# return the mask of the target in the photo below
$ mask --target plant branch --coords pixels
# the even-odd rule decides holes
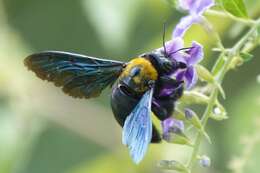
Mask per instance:
[[[250,37],[252,37],[256,30],[260,22],[260,19],[258,19],[252,28],[236,43],[228,54],[227,54],[224,64],[218,74],[216,79],[219,84],[221,84],[224,78],[224,77],[228,70],[228,68],[234,57],[238,55],[243,46],[247,43]],[[217,99],[218,93],[218,88],[214,87],[210,96],[210,99],[206,109],[201,119],[203,127],[204,128],[206,127],[208,120],[212,112]],[[195,141],[194,148],[189,161],[188,164],[188,168],[191,171],[194,165],[198,155],[199,151],[199,147],[203,137],[202,133],[198,132]],[[218,59],[223,58],[221,53]]]
[[[208,15],[222,17],[228,18],[238,22],[243,23],[250,26],[254,26],[256,23],[257,22],[251,19],[245,19],[237,17],[234,16],[226,12],[222,11],[219,11],[210,9],[206,11],[207,16]]]

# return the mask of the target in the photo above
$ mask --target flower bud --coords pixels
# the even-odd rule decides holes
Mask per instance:
[[[205,155],[201,156],[201,158],[199,160],[199,164],[203,167],[210,167],[211,163],[211,161],[209,157]]]
[[[202,81],[206,81],[210,83],[213,83],[214,82],[214,78],[213,76],[204,66],[200,65],[196,65],[196,69],[199,77]]]
[[[218,103],[217,102],[217,106],[213,109],[213,112],[210,117],[215,120],[219,121],[224,120],[228,118],[227,114],[223,106]]]
[[[231,69],[235,69],[237,67],[242,65],[244,61],[240,56],[237,56],[233,58],[228,68]]]
[[[209,101],[209,97],[198,92],[194,91],[184,91],[184,93],[180,100],[182,103],[187,104],[207,104]]]
[[[185,135],[183,131],[184,131],[184,123],[181,121],[170,117],[162,122],[163,132],[163,139],[168,142],[171,143],[178,144],[187,145],[191,146],[192,145],[190,139]]]
[[[181,131],[181,134],[179,130],[177,133],[172,132],[166,133],[168,134],[163,134],[163,139],[169,143],[184,145],[193,146],[193,145],[190,139],[183,133]]]
[[[162,160],[158,163],[158,167],[168,170],[173,170],[181,172],[185,172],[185,173],[189,172],[185,165],[184,165],[181,163],[177,161],[173,160]]]
[[[202,129],[202,125],[196,113],[190,109],[186,108],[185,110],[185,114],[186,120],[192,124],[192,125],[201,130]]]

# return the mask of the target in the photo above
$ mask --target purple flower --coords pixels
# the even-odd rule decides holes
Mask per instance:
[[[192,48],[188,51],[186,53],[183,57],[182,62],[184,62],[187,66],[188,67],[184,70],[178,70],[175,74],[177,80],[179,81],[184,80],[186,85],[186,87],[188,90],[192,88],[196,83],[198,79],[197,73],[195,68],[194,65],[200,62],[204,56],[203,49],[202,45],[194,41],[192,43]]]
[[[172,61],[185,63],[188,68],[182,69],[173,69],[170,75],[171,76],[175,77],[177,81],[184,81],[187,89],[191,89],[196,83],[198,79],[197,73],[195,69],[195,65],[201,61],[204,55],[202,45],[194,41],[192,43],[191,47],[188,51],[184,52],[178,50],[184,48],[184,44],[183,37],[186,31],[195,23],[201,23],[203,19],[202,14],[209,8],[214,5],[214,0],[179,0],[179,4],[181,8],[189,12],[188,16],[182,18],[180,22],[177,25],[173,32],[173,37],[171,41],[169,41],[165,44],[166,48],[166,53]],[[163,134],[163,138],[166,140],[170,138],[170,133],[181,134],[184,129],[184,122],[170,117],[162,122]],[[159,96],[170,95],[172,92],[177,90],[176,86],[163,86]],[[160,51],[163,51],[164,49],[160,47]]]
[[[197,75],[194,65],[200,62],[204,56],[203,49],[202,45],[194,41],[192,43],[191,49],[184,53],[182,52],[178,52],[179,48],[183,48],[183,39],[180,37],[178,37],[166,43],[166,50],[168,54],[169,54],[171,59],[176,61],[185,63],[187,67],[186,69],[175,71],[173,71],[173,76],[175,76],[178,81],[185,81],[186,87],[187,89],[191,89],[196,83],[198,78]],[[170,53],[175,52],[177,53],[172,54]]]
[[[202,21],[202,14],[208,9],[214,5],[214,1],[212,0],[179,0],[179,5],[183,10],[187,10],[189,13],[189,15],[185,17],[182,18],[180,22],[176,27],[173,33],[173,37],[183,37],[183,36],[188,29],[195,23],[201,23]]]
[[[187,89],[191,89],[196,83],[198,78],[197,73],[194,67],[194,65],[201,61],[203,57],[203,47],[198,43],[194,41],[193,42],[190,50],[184,53],[178,50],[184,47],[183,37],[186,31],[195,23],[201,23],[202,19],[202,15],[206,10],[214,5],[214,0],[179,0],[179,4],[181,8],[188,11],[190,15],[183,17],[176,27],[173,32],[173,36],[172,40],[166,43],[166,52],[172,60],[174,60],[178,62],[182,62],[186,64],[187,68],[183,70],[173,71],[177,69],[173,69],[172,74],[179,81],[185,81],[186,87]]]
[[[184,130],[184,125],[183,121],[175,119],[171,117],[161,122],[162,123],[163,133],[163,137],[166,141],[169,137],[171,132],[172,133],[182,133]]]
[[[187,10],[190,14],[195,15],[193,14],[197,15],[200,14],[200,15],[209,8],[213,6],[214,5],[214,1],[212,0],[179,0],[179,5],[183,10]]]
[[[171,59],[175,59],[177,61],[182,62],[186,62],[184,61],[183,60],[183,55],[182,53],[177,50],[179,50],[184,47],[184,42],[182,38],[181,37],[178,37],[174,38],[170,41],[166,42],[165,47],[166,45],[166,49],[167,55],[169,55]]]

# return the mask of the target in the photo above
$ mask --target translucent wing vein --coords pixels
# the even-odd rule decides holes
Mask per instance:
[[[151,105],[153,92],[153,88],[144,94],[142,98],[138,104],[127,118],[124,124],[123,131],[122,140],[123,144],[127,146],[129,150],[130,154],[132,158],[135,163],[139,163],[143,158],[147,151],[150,142],[151,142],[152,134],[152,130],[151,109]]]

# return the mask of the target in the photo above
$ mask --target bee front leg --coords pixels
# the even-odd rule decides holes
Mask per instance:
[[[152,110],[155,115],[158,119],[162,121],[170,117],[172,114],[174,110],[174,101],[172,99],[166,100],[156,100],[154,99],[152,103]]]
[[[160,76],[159,80],[157,81],[156,88],[155,97],[159,99],[172,99],[175,101],[179,99],[182,95],[184,90],[184,81],[177,81],[177,80],[172,78],[168,76]]]
[[[171,78],[168,76],[161,76],[159,80],[156,83],[154,97],[152,104],[152,110],[158,118],[162,121],[170,117],[173,113],[176,100],[177,100],[182,96],[184,87],[183,81],[175,81],[177,80]]]

